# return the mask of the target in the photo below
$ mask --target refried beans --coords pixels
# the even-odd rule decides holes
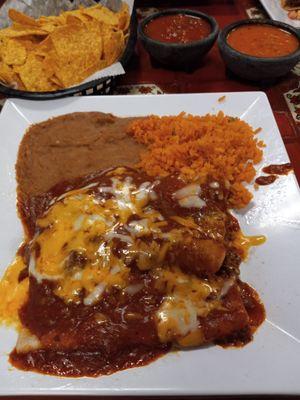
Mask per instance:
[[[20,145],[16,167],[16,171],[18,186],[18,200],[31,196],[35,196],[44,193],[59,182],[72,179],[99,170],[121,165],[132,166],[138,162],[140,153],[144,148],[143,144],[139,144],[125,133],[128,125],[135,118],[119,118],[112,115],[98,112],[76,112],[51,119],[31,126],[26,133]]]

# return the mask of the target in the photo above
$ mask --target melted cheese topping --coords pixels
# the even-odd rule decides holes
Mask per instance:
[[[67,302],[83,303],[88,306],[95,304],[106,292],[115,287],[132,296],[144,288],[142,283],[132,285],[129,281],[130,264],[134,259],[138,268],[143,271],[149,270],[156,283],[156,287],[163,295],[163,300],[155,316],[157,330],[161,343],[172,341],[182,346],[197,346],[205,341],[198,318],[207,316],[212,309],[220,307],[221,299],[235,282],[232,278],[225,282],[220,278],[210,279],[209,282],[183,272],[177,267],[164,266],[166,255],[171,246],[182,238],[183,232],[200,228],[191,217],[172,216],[173,220],[187,229],[175,229],[165,232],[164,228],[167,224],[162,215],[151,206],[151,201],[156,199],[155,187],[156,183],[144,182],[138,187],[130,176],[119,176],[126,171],[120,168],[109,173],[111,184],[105,187],[92,184],[84,188],[66,193],[51,202],[51,206],[42,218],[37,221],[38,232],[30,244],[31,252],[29,267],[29,274],[35,277],[37,281],[50,280],[55,283],[55,293]],[[28,278],[18,283],[19,273],[26,267],[21,257],[17,256],[15,261],[8,269],[0,284],[0,291],[2,298],[0,305],[0,318],[3,322],[18,324],[18,311],[28,296]],[[192,184],[174,193],[174,197],[182,207],[191,207],[200,208],[206,204],[200,199],[201,189],[200,185]],[[238,233],[233,245],[247,252],[249,247],[263,242],[262,237],[248,238]],[[34,348],[39,344],[32,336],[25,342]],[[215,300],[207,300],[212,293]],[[93,192],[88,191],[93,187]]]
[[[241,252],[242,257],[244,260],[247,259],[249,251],[250,251],[251,247],[255,246],[259,246],[265,243],[267,238],[263,235],[253,236],[245,236],[240,230],[235,236],[233,243],[233,247],[234,247],[240,250]]]
[[[29,281],[28,277],[19,283],[18,280],[20,272],[26,267],[21,256],[17,256],[13,263],[9,266],[0,282],[0,292],[1,296],[0,307],[0,321],[8,325],[13,325],[19,328],[20,324],[18,313],[18,311],[25,302],[28,295]]]
[[[206,202],[202,199],[200,198],[201,190],[201,186],[198,184],[190,184],[180,189],[173,194],[173,197],[177,200],[178,200],[179,205],[184,208],[202,208],[206,206]]]
[[[91,185],[79,190],[71,191],[59,197],[51,206],[45,215],[36,222],[40,232],[34,239],[31,245],[32,250],[28,272],[40,282],[44,279],[56,282],[55,293],[67,302],[80,302],[84,294],[83,304],[91,305],[98,301],[112,286],[122,290],[126,288],[130,271],[129,264],[135,259],[138,268],[144,271],[157,267],[162,264],[171,245],[182,237],[181,229],[174,229],[168,232],[163,232],[162,228],[168,224],[159,212],[148,204],[157,197],[154,189],[157,182],[143,182],[138,187],[130,176],[120,176],[125,171],[118,169],[110,173],[111,185],[95,187],[93,193],[89,192]],[[178,201],[187,202],[186,206],[193,207],[199,206],[201,189],[199,185],[192,184],[181,189],[174,194]],[[184,224],[191,228],[197,228],[196,224],[190,220]]]
[[[126,288],[130,271],[127,266],[133,258],[137,258],[137,264],[142,270],[151,268],[154,261],[160,259],[164,250],[155,242],[146,243],[138,240],[139,237],[161,233],[160,228],[166,224],[161,215],[157,212],[146,207],[150,199],[156,197],[153,193],[153,183],[145,182],[138,187],[133,183],[132,178],[128,176],[122,179],[113,175],[111,179],[111,186],[100,186],[94,193],[88,193],[86,188],[68,193],[62,196],[53,204],[44,217],[37,221],[40,232],[33,240],[29,272],[39,281],[44,279],[56,281],[55,293],[66,301],[79,302],[84,292],[84,304],[91,305],[100,299],[103,294],[113,286],[122,289]],[[115,256],[118,241],[125,249],[121,255]],[[129,218],[134,215],[141,218],[128,223]],[[122,234],[117,230],[122,227]],[[104,200],[103,194],[108,195]]]
[[[16,348],[17,353],[26,353],[32,351],[39,350],[37,349],[41,348],[41,344],[37,336],[33,335],[29,330],[23,327],[22,327],[19,332],[18,341],[17,339]]]
[[[157,282],[156,284],[157,288],[162,289],[166,292],[165,298],[156,314],[156,321],[158,334],[161,342],[177,341],[179,344],[187,346],[195,346],[203,343],[203,336],[199,325],[198,318],[207,316],[210,311],[220,305],[220,300],[207,302],[207,298],[210,294],[220,292],[222,285],[218,280],[208,282],[191,275],[184,274],[179,268],[168,269],[164,268],[156,271]]]

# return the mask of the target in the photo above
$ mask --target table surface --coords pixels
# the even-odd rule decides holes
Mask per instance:
[[[134,93],[145,94],[178,93],[230,92],[237,91],[263,91],[267,94],[284,142],[299,183],[300,181],[300,84],[299,80],[300,72],[300,65],[285,77],[271,84],[257,84],[246,82],[235,77],[226,70],[216,45],[212,49],[203,61],[202,65],[196,70],[190,73],[165,69],[154,63],[143,48],[140,42],[137,42],[135,54],[126,69],[126,75],[120,78],[116,92],[122,94]],[[171,0],[167,1],[159,0],[136,0],[138,18],[142,18],[148,14],[159,9],[174,7],[182,7],[200,10],[215,17],[221,29],[229,23],[246,18],[258,18],[263,15],[267,17],[258,0],[187,0],[183,1]],[[243,395],[243,399],[254,398]],[[268,399],[277,397],[268,395]],[[288,396],[280,396],[281,400]],[[0,0],[0,5],[4,1]]]

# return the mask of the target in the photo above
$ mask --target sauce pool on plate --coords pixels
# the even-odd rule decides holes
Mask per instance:
[[[169,43],[175,43],[184,44],[203,39],[211,33],[211,27],[208,21],[203,18],[184,14],[173,14],[169,15],[164,15],[150,21],[145,28],[145,34],[152,39],[162,42]]]
[[[261,176],[257,178],[256,177],[255,183],[259,185],[265,186],[266,185],[272,184],[277,178],[277,176],[275,175],[269,175],[265,176]]]
[[[255,183],[258,185],[268,185],[274,182],[278,177],[278,175],[286,175],[291,171],[293,170],[291,163],[286,163],[284,164],[272,164],[263,168],[262,171],[269,175],[263,176],[259,176],[261,177],[256,178]]]
[[[263,168],[263,172],[270,174],[285,175],[286,175],[291,171],[293,170],[291,163],[287,163],[283,164],[272,164]]]
[[[228,34],[227,39],[228,44],[234,49],[242,53],[252,56],[264,58],[265,57],[278,57],[285,56],[294,52],[299,48],[299,41],[296,36],[289,32],[277,27],[264,24],[253,24],[241,26],[233,30]]]

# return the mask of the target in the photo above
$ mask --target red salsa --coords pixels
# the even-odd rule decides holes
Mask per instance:
[[[251,56],[260,57],[278,57],[285,56],[294,52],[299,48],[299,41],[297,37],[291,33],[275,26],[271,26],[266,24],[253,24],[241,26],[231,31],[227,37],[227,42],[231,47],[240,52]]]
[[[145,30],[146,35],[155,40],[167,43],[179,43],[184,44],[203,39],[211,33],[211,27],[208,21],[203,18],[184,14],[175,14],[171,15],[166,15],[153,19],[146,25]]]

